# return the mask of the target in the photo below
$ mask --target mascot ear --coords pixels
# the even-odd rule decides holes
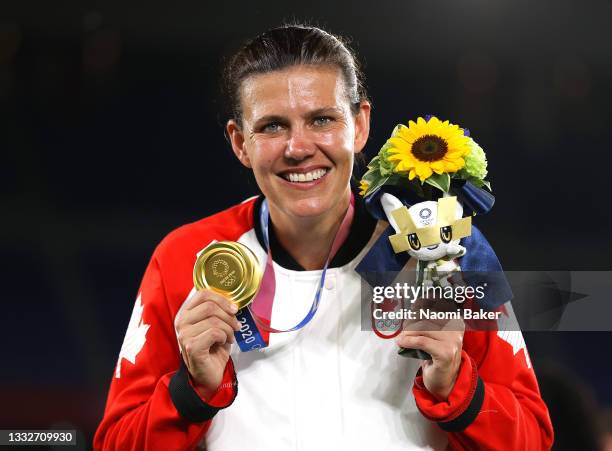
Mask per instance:
[[[392,226],[396,233],[400,233],[401,231],[400,227],[393,216],[392,212],[404,206],[402,202],[398,198],[393,195],[388,193],[384,193],[380,198],[380,202],[389,223]]]

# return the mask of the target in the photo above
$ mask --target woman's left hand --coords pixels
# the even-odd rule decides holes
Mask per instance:
[[[441,326],[425,321],[411,324],[411,329],[419,329],[403,331],[395,340],[400,347],[418,349],[428,352],[433,359],[423,361],[422,368],[423,381],[426,389],[439,400],[447,400],[455,382],[460,367],[464,330],[463,321],[452,320],[445,324],[444,330],[437,330]]]

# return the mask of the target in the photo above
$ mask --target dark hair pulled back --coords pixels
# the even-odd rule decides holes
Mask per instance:
[[[225,93],[229,102],[229,115],[242,125],[242,115],[240,99],[240,88],[243,81],[250,76],[280,70],[297,65],[335,65],[341,70],[353,113],[357,113],[361,102],[368,99],[360,66],[355,54],[342,39],[319,28],[305,25],[284,25],[265,32],[249,41],[228,60],[223,72],[223,84]]]

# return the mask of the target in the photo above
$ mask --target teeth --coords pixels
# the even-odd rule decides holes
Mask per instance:
[[[307,173],[290,173],[285,175],[285,178],[292,182],[309,182],[320,178],[326,174],[327,170],[325,169],[316,169],[318,170],[311,171]]]

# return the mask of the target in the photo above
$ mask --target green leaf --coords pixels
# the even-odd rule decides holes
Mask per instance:
[[[397,124],[394,128],[392,132],[391,137],[392,137],[396,136],[401,128],[405,127],[405,125],[401,124]]]
[[[380,172],[378,168],[374,168],[369,170],[362,176],[362,180],[364,180],[370,184],[375,180],[381,177]]]
[[[466,179],[470,182],[475,186],[479,188],[480,188],[484,185],[484,181],[480,179],[473,177],[469,177],[471,178]]]
[[[386,164],[386,165],[381,164],[380,167],[380,171],[381,175],[385,176],[389,176],[392,175],[394,166],[390,164]]]
[[[431,176],[426,179],[424,183],[426,183],[445,192],[448,192],[450,187],[450,177],[448,173],[438,174],[434,172]]]
[[[389,177],[378,177],[372,181],[368,187],[368,188],[365,194],[367,196],[376,191],[383,185],[386,183]]]
[[[463,180],[469,180],[471,176],[470,175],[466,170],[465,167],[454,173],[453,174],[453,178],[455,178]]]
[[[378,167],[379,165],[379,156],[377,155],[374,157],[373,157],[367,165],[368,168]]]
[[[395,173],[389,177],[389,178],[387,183],[391,185],[398,186],[403,186],[407,184],[408,182],[408,177],[407,173],[403,172],[399,172],[401,173]]]
[[[393,147],[393,146],[387,139],[379,151],[378,155],[385,154],[389,149]]]

